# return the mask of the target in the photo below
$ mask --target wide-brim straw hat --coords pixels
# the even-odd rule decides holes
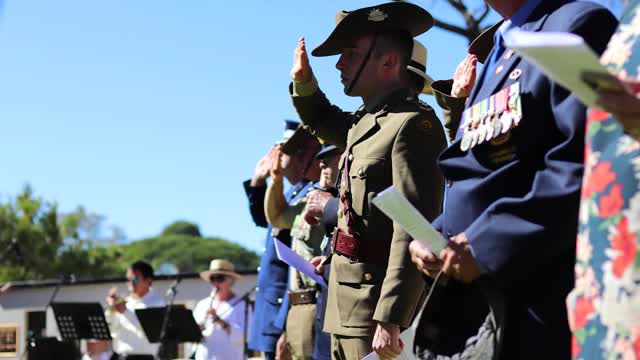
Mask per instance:
[[[393,31],[405,31],[410,37],[415,37],[429,30],[435,23],[431,14],[419,6],[404,2],[392,2],[363,8],[352,11],[339,11],[336,16],[336,26],[326,40],[312,51],[312,55],[317,57],[338,55],[346,48],[352,47],[355,40],[365,35]]]
[[[235,271],[235,266],[230,262],[226,260],[220,259],[215,259],[211,261],[209,270],[201,272],[200,276],[204,281],[209,282],[212,275],[223,275],[231,277],[235,279],[239,279],[243,277]]]

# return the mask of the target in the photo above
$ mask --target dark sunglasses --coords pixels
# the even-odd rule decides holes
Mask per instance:
[[[210,279],[210,282],[221,282],[225,281],[226,277],[225,275],[211,275],[209,279]]]

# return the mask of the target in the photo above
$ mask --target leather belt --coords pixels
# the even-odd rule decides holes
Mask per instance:
[[[331,245],[332,253],[346,257],[350,260],[356,262],[361,262],[373,264],[378,264],[384,266],[388,263],[389,253],[385,251],[377,251],[374,249],[368,249],[362,241],[358,237],[358,235],[352,235],[336,227],[333,232]],[[391,246],[390,242],[388,243],[382,243],[382,246]]]
[[[364,257],[360,245],[360,241],[355,236],[351,235],[336,227],[334,230],[332,238],[332,248],[333,252],[347,257],[353,260],[358,261],[362,261]]]
[[[296,305],[309,304],[315,304],[317,300],[316,295],[316,290],[311,289],[307,290],[295,291],[290,291],[289,294],[290,305],[292,306]]]

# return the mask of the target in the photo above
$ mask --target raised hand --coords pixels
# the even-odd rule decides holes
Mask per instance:
[[[260,186],[265,185],[266,181],[270,174],[270,172],[274,159],[276,155],[276,147],[273,147],[257,164],[255,168],[254,175],[251,181],[251,186]]]
[[[277,146],[275,149],[274,155],[271,165],[270,172],[272,179],[278,181],[282,180],[283,176],[283,173],[281,165],[282,153],[280,146]]]
[[[298,40],[298,45],[294,52],[293,66],[291,71],[291,75],[292,79],[297,82],[304,83],[309,82],[312,78],[312,71],[306,50],[305,41],[304,36]]]
[[[469,54],[458,66],[454,75],[451,96],[458,98],[468,97],[476,81],[476,71],[477,59],[476,55]]]

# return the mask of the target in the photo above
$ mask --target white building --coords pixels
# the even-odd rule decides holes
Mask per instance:
[[[19,359],[25,348],[25,341],[31,335],[52,336],[59,337],[58,328],[52,310],[44,311],[59,281],[55,280],[31,281],[14,283],[10,291],[0,297],[0,359]],[[106,298],[110,288],[117,286],[119,294],[126,295],[128,291],[125,277],[116,278],[89,280],[80,280],[74,283],[61,285],[54,302],[97,302],[106,308]],[[180,274],[181,280],[177,288],[176,304],[183,304],[190,309],[194,307],[197,301],[207,296],[211,290],[211,286],[200,279],[197,273]],[[254,288],[257,280],[257,272],[253,271],[237,271],[244,276],[234,284],[234,292],[239,296]],[[175,280],[175,276],[156,276],[153,285],[153,290],[159,295],[164,295]]]

